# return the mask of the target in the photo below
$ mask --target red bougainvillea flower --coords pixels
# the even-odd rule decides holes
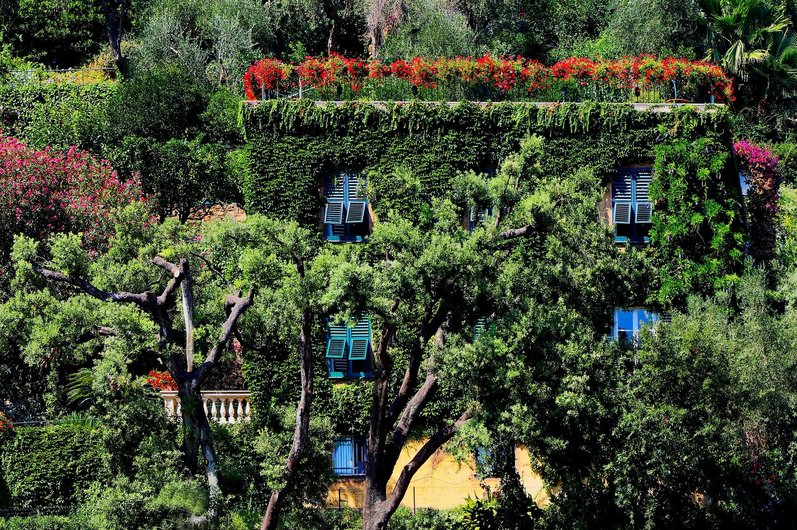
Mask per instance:
[[[661,60],[651,55],[629,56],[614,60],[593,59],[582,57],[575,57],[562,60],[548,68],[534,60],[526,60],[520,57],[494,57],[489,54],[475,59],[471,57],[439,58],[432,61],[418,56],[409,61],[399,60],[387,65],[377,61],[368,61],[332,54],[328,57],[309,57],[295,67],[273,59],[265,59],[254,64],[243,78],[248,98],[256,99],[259,91],[276,88],[295,72],[303,83],[319,88],[332,85],[346,87],[357,93],[368,81],[392,78],[405,80],[417,87],[433,88],[439,85],[461,83],[481,85],[494,88],[505,94],[522,85],[529,92],[549,88],[553,79],[572,80],[580,85],[627,90],[638,88],[657,89],[674,81],[677,86],[730,103],[734,100],[732,81],[716,64],[670,57]]]
[[[572,79],[583,85],[587,84],[588,81],[592,80],[596,67],[596,62],[591,59],[582,57],[573,57],[555,63],[551,68],[551,72],[554,77],[566,80]]]
[[[174,391],[178,390],[178,386],[169,372],[165,371],[161,371],[151,370],[148,375],[146,382],[147,385],[151,386],[158,391]]]
[[[276,59],[268,58],[262,59],[251,65],[244,76],[244,86],[247,97],[251,100],[256,100],[262,90],[274,90],[283,82],[287,79],[290,73],[291,67]]]

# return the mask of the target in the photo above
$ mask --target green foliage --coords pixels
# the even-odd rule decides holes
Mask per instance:
[[[717,139],[699,138],[695,139],[679,139],[656,148],[655,178],[651,186],[651,197],[655,202],[660,215],[655,216],[650,236],[659,264],[670,273],[662,277],[663,282],[658,297],[660,304],[671,300],[684,300],[689,293],[704,292],[722,288],[737,278],[738,268],[743,258],[744,236],[738,228],[742,221],[738,207],[739,192],[728,166],[730,162],[727,151]],[[694,246],[696,236],[705,242],[705,246]]]
[[[115,144],[130,136],[150,137],[160,141],[166,141],[173,138],[180,139],[187,139],[195,136],[199,129],[199,117],[206,107],[208,95],[208,85],[179,67],[166,65],[138,75],[131,81],[121,83],[108,100],[106,107],[106,133],[110,142]]]
[[[36,515],[37,516],[19,517],[13,517],[6,519],[0,518],[0,530],[85,530],[88,528],[85,522],[78,518],[70,516]]]
[[[11,5],[0,24],[0,38],[12,45],[18,55],[52,66],[66,68],[80,65],[99,51],[105,27],[102,12],[98,4],[90,0],[70,0],[66,2],[58,0],[17,0],[13,2],[3,2]]]
[[[162,221],[172,215],[177,215],[182,223],[205,200],[228,199],[235,195],[226,187],[225,160],[225,149],[219,144],[203,143],[200,139],[186,140],[173,138],[163,142],[147,137],[130,135],[123,138],[120,145],[107,154],[122,174],[140,175],[143,192],[155,200],[157,213]]]
[[[656,116],[623,105],[601,104],[563,105],[553,110],[530,105],[496,104],[484,107],[463,103],[454,106],[418,103],[388,106],[384,111],[368,103],[318,106],[310,102],[274,101],[245,108],[249,170],[242,187],[248,210],[315,224],[322,204],[318,189],[324,177],[340,169],[368,175],[368,194],[380,219],[399,211],[421,218],[424,200],[453,195],[464,207],[477,199],[468,192],[467,176],[457,176],[459,172],[474,171],[473,175],[488,171],[521,147],[520,140],[532,132],[545,140],[545,148],[535,171],[545,181],[545,175],[569,175],[583,168],[591,168],[594,187],[606,181],[617,166],[654,161],[661,181],[661,204],[656,206],[655,254],[658,263],[675,259],[678,266],[661,269],[669,272],[653,283],[659,303],[666,305],[681,300],[689,286],[705,293],[732,280],[741,265],[743,232],[738,193],[733,187],[729,159],[729,139],[721,135],[725,113],[698,113],[687,108]],[[699,228],[700,238],[691,237],[692,231]]]
[[[382,50],[386,61],[401,59],[409,60],[416,56],[435,57],[441,56],[446,57],[476,55],[487,50],[480,50],[476,44],[476,35],[468,26],[466,17],[456,11],[452,12],[436,0],[412,0],[409,4],[405,21],[389,33]]]
[[[400,507],[394,514],[390,521],[389,529],[394,530],[450,530],[462,528],[462,515],[455,510],[450,511],[425,508],[418,509],[414,515],[408,508]]]
[[[115,83],[101,83],[86,85],[77,85],[66,83],[49,83],[45,84],[33,82],[17,84],[0,84],[0,119],[5,134],[29,139],[34,147],[42,148],[51,144],[62,147],[73,145],[90,146],[96,125],[96,112],[104,107],[103,102],[110,97],[117,87]]]
[[[86,488],[93,483],[99,484],[110,480],[109,456],[103,443],[102,430],[96,427],[85,427],[73,422],[45,427],[19,427],[14,429],[13,436],[4,440],[1,448],[0,461],[3,479],[9,494],[8,503],[15,507],[26,507],[68,505],[76,503]]]

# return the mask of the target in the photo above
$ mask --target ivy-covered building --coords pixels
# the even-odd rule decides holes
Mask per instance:
[[[463,174],[494,176],[505,159],[518,152],[525,137],[539,136],[545,146],[535,169],[539,179],[562,180],[569,175],[588,175],[596,200],[591,213],[596,224],[605,224],[619,263],[626,268],[624,278],[628,293],[615,306],[601,309],[613,319],[601,330],[608,338],[632,344],[672,310],[682,307],[691,293],[705,293],[736,277],[742,265],[746,241],[745,216],[726,112],[722,106],[597,103],[439,103],[317,102],[306,100],[273,100],[246,104],[243,115],[247,145],[248,167],[242,186],[248,211],[295,220],[314,228],[325,243],[367,245],[373,225],[397,212],[417,212],[417,216],[435,218],[434,198],[449,198],[458,210],[463,232],[468,234],[500,213],[490,199],[460,188]],[[362,410],[365,416],[370,405],[366,394],[356,389],[373,376],[374,326],[371,316],[364,313],[348,324],[328,321],[316,356],[331,396],[344,402],[337,408]],[[476,455],[467,470],[442,454],[412,483],[424,498],[404,498],[405,506],[453,507],[464,502],[462,492],[479,493],[485,473]],[[330,490],[330,505],[362,506],[358,483],[367,463],[363,423],[341,421],[332,455],[334,473],[341,478]],[[525,486],[538,500],[544,497],[525,448],[517,449],[515,459]],[[444,496],[434,489],[435,480],[466,485]],[[485,327],[484,319],[473,329],[475,339]],[[257,407],[258,389],[252,389]]]

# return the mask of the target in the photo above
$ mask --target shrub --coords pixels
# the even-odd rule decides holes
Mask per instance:
[[[42,506],[69,505],[75,503],[92,482],[101,483],[110,480],[109,457],[104,448],[101,428],[84,426],[77,424],[63,424],[44,427],[16,427],[0,448],[0,469],[8,490],[10,504],[15,507],[28,508]]]
[[[89,528],[84,521],[78,517],[46,515],[36,515],[38,516],[20,517],[13,517],[6,519],[0,519],[0,530],[85,530]]]
[[[92,157],[89,153],[72,148],[66,152],[32,149],[14,138],[0,136],[0,230],[0,253],[7,253],[10,248],[13,234],[21,234],[41,239],[55,232],[81,232],[87,247],[93,250],[102,250],[111,232],[114,209],[141,199],[140,189],[135,181],[121,181],[107,162]]]

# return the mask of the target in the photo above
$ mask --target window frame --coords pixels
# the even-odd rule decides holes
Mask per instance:
[[[373,379],[373,333],[370,315],[361,315],[354,326],[345,325],[345,331],[341,330],[344,326],[332,324],[327,320],[326,327],[327,344],[325,357],[327,374],[330,379],[345,380]],[[331,351],[337,352],[338,348],[332,349],[333,341],[345,340],[342,350],[342,355],[330,355]],[[356,342],[358,352],[362,351],[362,341],[366,341],[364,352],[356,358],[352,357]],[[345,372],[341,370],[341,359],[345,359],[346,367]],[[360,329],[356,331],[358,326],[367,325],[367,331]]]
[[[621,313],[631,313],[632,322],[631,335],[623,342],[638,345],[642,326],[651,326],[651,329],[655,328],[657,323],[662,320],[662,316],[656,312],[644,307],[618,308],[614,308],[613,319],[612,337],[616,342],[621,342],[620,333],[621,329],[619,325],[620,319],[619,317]],[[650,315],[645,321],[640,324],[640,312]],[[624,327],[622,331],[626,331]]]
[[[650,227],[655,209],[649,195],[649,184],[646,200],[639,200],[638,193],[638,182],[640,175],[649,175],[651,184],[653,180],[653,168],[649,166],[635,166],[631,167],[623,167],[616,170],[612,177],[611,184],[611,201],[612,223],[615,233],[615,243],[624,243],[640,244],[651,242],[644,227]],[[630,178],[630,199],[617,199],[617,183],[622,182],[627,174]],[[616,223],[617,204],[628,204],[630,208],[629,215],[629,223]],[[637,222],[639,204],[648,204],[650,222]],[[620,225],[629,227],[631,235],[618,235],[617,230]]]
[[[333,471],[333,475],[337,477],[364,477],[367,460],[367,443],[365,438],[361,438],[350,436],[338,437],[333,440],[333,447],[331,456]]]
[[[368,198],[360,197],[357,189],[351,190],[351,180],[356,177],[358,189],[360,185],[360,177],[351,172],[340,172],[325,178],[323,187],[325,202],[322,214],[322,235],[324,240],[328,242],[340,242],[357,243],[367,241],[370,230],[370,211]],[[341,223],[327,223],[327,210],[329,204],[342,204]],[[362,221],[349,222],[349,211],[351,204],[357,204],[362,210]],[[339,184],[334,184],[330,181],[342,178],[342,197],[329,197],[329,191],[336,188]],[[338,229],[336,234],[335,227],[342,227],[342,230]],[[363,232],[362,234],[355,232]]]

